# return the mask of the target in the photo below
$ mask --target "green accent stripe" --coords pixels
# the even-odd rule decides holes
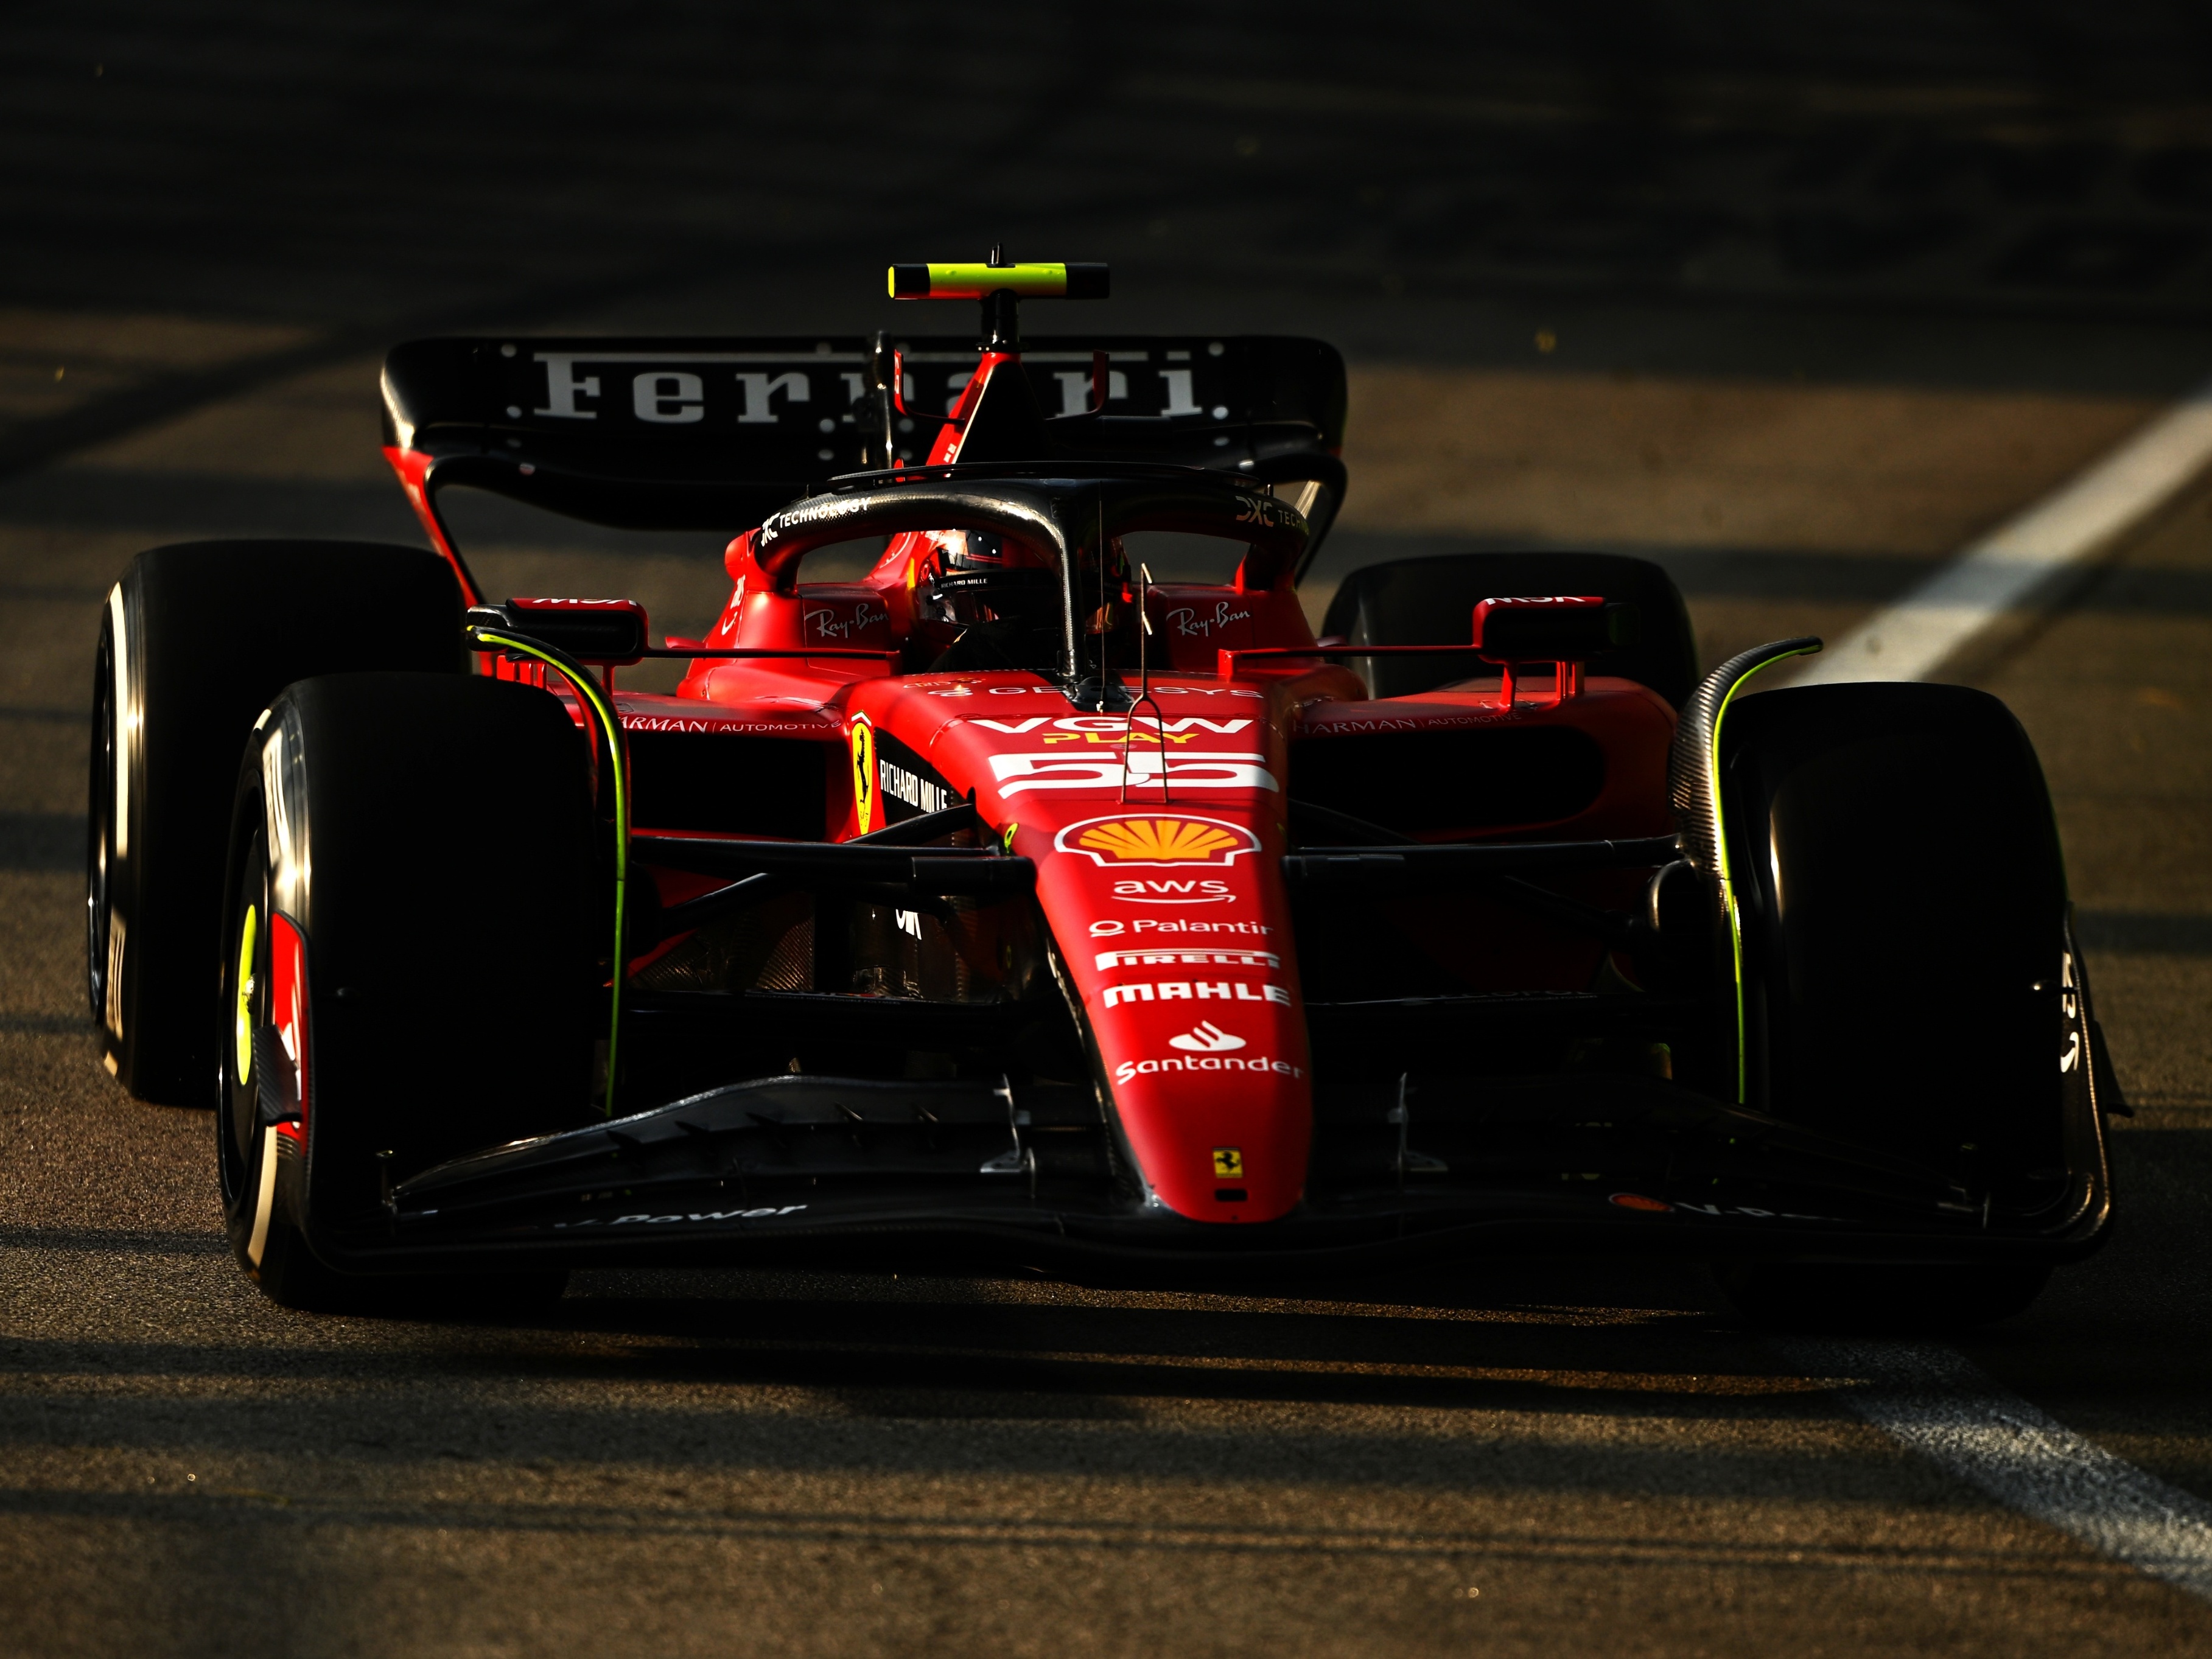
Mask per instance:
[[[889,287],[893,298],[980,299],[993,292],[1007,291],[1029,297],[1060,297],[1067,294],[1068,271],[1065,263],[1029,263],[1002,266],[957,262],[890,267]]]
[[[1709,797],[1713,809],[1717,873],[1729,920],[1732,955],[1737,1065],[1736,1102],[1747,1103],[1747,1048],[1746,1039],[1744,961],[1740,913],[1729,861],[1726,829],[1723,820],[1719,757],[1722,724],[1738,692],[1755,674],[1790,658],[1819,652],[1822,647],[1819,641],[1779,653],[1745,671],[1729,687],[1714,716],[1707,760]]]
[[[611,979],[612,990],[609,1030],[605,1115],[614,1116],[621,1011],[626,972],[625,930],[627,880],[630,834],[629,781],[618,720],[602,689],[586,672],[581,674],[532,642],[481,628],[469,630],[477,641],[543,662],[561,674],[593,708],[606,733],[613,776],[616,821],[615,908]]]

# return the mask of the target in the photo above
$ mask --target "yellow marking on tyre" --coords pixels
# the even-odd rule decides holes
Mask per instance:
[[[252,1068],[252,1000],[256,987],[252,971],[258,936],[258,907],[249,905],[242,926],[236,979],[235,1076],[241,1087],[250,1080]]]

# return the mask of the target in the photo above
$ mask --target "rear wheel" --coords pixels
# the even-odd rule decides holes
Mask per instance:
[[[368,1282],[342,1270],[374,1264],[389,1185],[451,1156],[585,1121],[591,1109],[592,1036],[605,1018],[592,942],[612,910],[592,857],[587,761],[580,733],[553,696],[526,685],[455,675],[357,674],[317,678],[289,688],[273,704],[238,773],[226,890],[222,999],[210,1029],[222,1085],[217,1153],[229,1237],[240,1265],[277,1302],[322,1310],[390,1302],[444,1304],[495,1285],[507,1300],[557,1292],[560,1274]]]
[[[423,550],[369,544],[274,541],[201,543],[156,549],[137,556],[109,596],[95,663],[87,857],[88,995],[108,1069],[134,1096],[168,1104],[209,1105],[216,1059],[205,1016],[206,964],[222,927],[225,830],[239,754],[256,717],[288,683],[318,673],[373,667],[443,672],[458,677],[464,665],[459,591],[446,562]]]
[[[1329,607],[1321,631],[1357,646],[1461,643],[1471,639],[1474,607],[1486,598],[1594,594],[1635,607],[1638,631],[1632,644],[1589,660],[1588,672],[1633,679],[1680,708],[1696,678],[1696,649],[1683,599],[1663,568],[1648,561],[1613,554],[1575,552],[1504,552],[1463,554],[1395,561],[1364,567],[1344,579]],[[1491,672],[1470,652],[1466,655],[1354,660],[1376,697],[1407,696]]]

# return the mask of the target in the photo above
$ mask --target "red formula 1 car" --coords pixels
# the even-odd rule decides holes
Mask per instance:
[[[97,672],[88,919],[91,995],[112,1072],[143,1097],[216,1105],[222,1194],[239,1260],[280,1301],[329,1305],[372,1275],[537,1275],[613,1261],[953,1260],[1192,1274],[1316,1272],[1534,1248],[1698,1251],[1754,1313],[1970,1320],[2008,1311],[2102,1237],[2111,1213],[2101,1113],[2122,1109],[2088,1007],[2048,797],[2026,736],[1997,702],[1959,687],[1851,684],[1737,696],[1757,671],[1818,645],[1785,640],[1698,675],[1682,601],[1656,566],[1616,555],[1494,552],[1370,566],[1341,584],[1317,639],[1295,586],[1344,495],[1342,361],[1304,338],[1018,337],[1020,298],[1104,294],[1101,266],[894,266],[896,295],[981,301],[983,338],[435,339],[398,347],[386,366],[387,453],[436,550],[326,543],[198,544],[142,555],[111,595]],[[462,484],[611,526],[728,529],[729,600],[708,638],[658,642],[633,602],[482,594],[439,503]],[[620,670],[661,656],[688,665],[674,696],[618,690]],[[865,574],[811,581],[810,559],[860,546]],[[1208,548],[1222,554],[1210,583],[1176,576]]]

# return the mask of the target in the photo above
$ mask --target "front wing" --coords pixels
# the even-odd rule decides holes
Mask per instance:
[[[2109,1227],[2112,1185],[2091,1067],[2066,1097],[2067,1170],[2028,1190],[1977,1194],[1911,1160],[1802,1129],[1657,1079],[1607,1074],[1398,1083],[1320,1091],[1308,1192],[1290,1216],[1254,1226],[1192,1222],[1146,1199],[1088,1090],[1063,1086],[779,1076],[726,1086],[615,1121],[483,1151],[417,1174],[387,1190],[378,1222],[334,1236],[310,1224],[317,1250],[349,1271],[410,1272],[447,1265],[735,1264],[777,1261],[1093,1267],[1294,1276],[1511,1252],[1654,1250],[1831,1261],[2064,1261],[2088,1254]]]

